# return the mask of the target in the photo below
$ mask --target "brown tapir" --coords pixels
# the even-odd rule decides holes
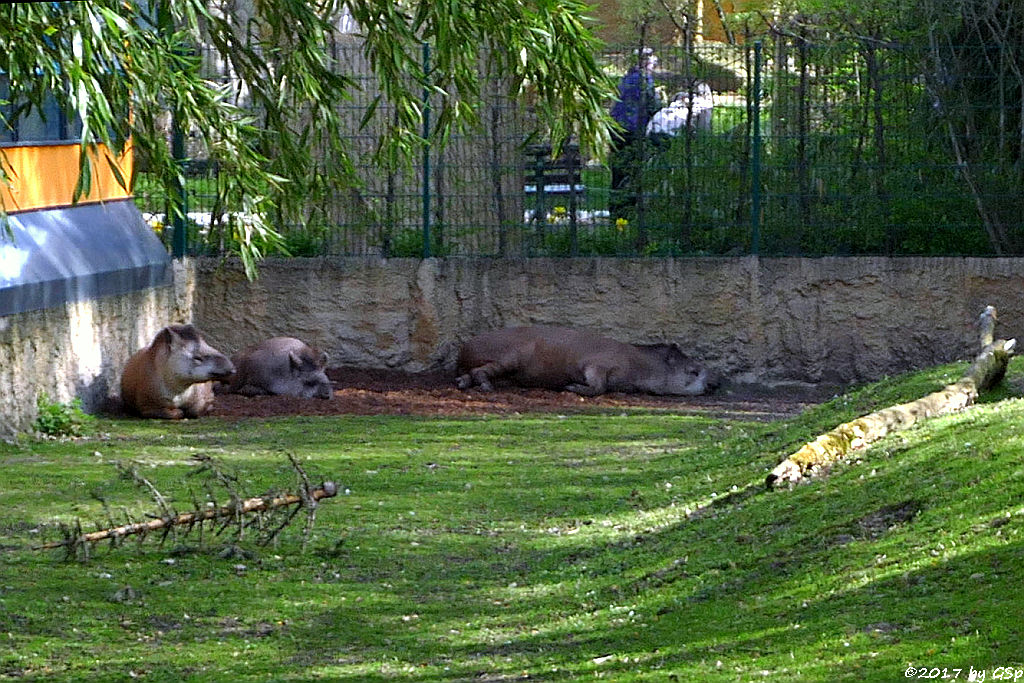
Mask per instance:
[[[328,399],[333,395],[333,389],[325,373],[327,354],[317,351],[298,339],[290,337],[274,337],[231,357],[236,369],[235,373],[227,382],[226,391],[252,396],[265,394]]]
[[[207,343],[193,325],[170,325],[160,331],[149,346],[137,352],[128,360],[121,377],[121,396],[124,409],[130,413],[148,418],[179,419],[183,417],[199,417],[210,410],[213,400],[212,381],[230,376],[235,369],[228,358]]]
[[[586,330],[548,326],[503,328],[483,334],[464,343],[459,353],[457,387],[464,389],[476,385],[486,391],[492,390],[492,379],[504,377],[518,385],[566,390],[589,397],[611,391],[673,395],[698,395],[708,390],[708,372],[701,365],[683,354],[676,344],[634,345],[620,342]]]

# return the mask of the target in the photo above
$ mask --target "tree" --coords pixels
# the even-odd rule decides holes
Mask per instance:
[[[1019,253],[1024,244],[1020,228],[1020,187],[1024,179],[1024,8],[1019,3],[1002,0],[958,0],[940,3],[930,0],[919,5],[920,19],[926,35],[925,54],[927,85],[940,127],[947,136],[949,148],[974,201],[980,219],[996,254]]]
[[[887,152],[881,112],[886,104],[885,59],[900,60],[906,73],[923,86],[924,98],[914,105],[923,113],[917,126],[932,132],[944,148],[970,198],[993,254],[1021,253],[1024,237],[1020,227],[1021,204],[1019,189],[1024,173],[1024,5],[1007,0],[929,0],[913,3],[897,0],[873,0],[864,3],[847,0],[797,0],[777,4],[771,27],[779,47],[788,38],[802,45],[811,40],[825,45],[845,40],[856,46],[866,66],[868,91],[872,92],[872,122],[876,158],[878,194],[883,196]],[[776,68],[784,68],[785,60],[776,58]]]
[[[267,0],[243,5],[229,0],[92,0],[62,3],[18,3],[0,8],[0,75],[7,76],[9,112],[40,111],[51,92],[64,112],[82,122],[78,200],[88,189],[92,159],[87,152],[101,143],[118,155],[129,143],[168,193],[184,179],[162,122],[169,111],[185,130],[197,132],[221,170],[217,197],[227,216],[234,212],[302,221],[303,197],[323,187],[353,186],[358,182],[338,128],[341,120],[336,108],[360,84],[332,69],[328,47],[335,20],[344,8],[362,28],[365,52],[382,97],[397,111],[377,149],[380,164],[398,164],[422,148],[425,92],[435,113],[430,138],[442,138],[452,131],[478,124],[476,104],[481,92],[481,47],[493,47],[482,68],[503,78],[514,94],[530,89],[540,116],[548,125],[556,145],[574,133],[586,145],[601,148],[608,140],[608,119],[604,104],[615,90],[594,59],[597,46],[580,0],[491,0],[479,3],[440,3],[423,0]],[[230,226],[249,275],[266,250],[280,245],[280,236],[270,224],[245,222]],[[196,46],[208,46],[236,77],[235,84],[217,84],[202,78]],[[419,57],[423,42],[431,44],[433,68],[424,74]],[[0,149],[0,181],[9,180]],[[244,108],[237,101],[243,91],[249,101]],[[10,124],[0,108],[0,125]]]

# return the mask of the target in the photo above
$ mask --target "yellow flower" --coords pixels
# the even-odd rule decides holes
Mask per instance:
[[[624,218],[620,217],[621,218],[616,219],[616,225],[617,229],[621,232],[628,226],[628,220]]]
[[[567,217],[567,209],[563,206],[554,206],[547,218],[548,222],[554,224],[563,222]]]

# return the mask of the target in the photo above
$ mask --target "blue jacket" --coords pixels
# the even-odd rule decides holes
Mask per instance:
[[[628,134],[643,133],[651,116],[661,107],[654,86],[653,78],[649,73],[641,74],[638,68],[634,67],[624,75],[618,86],[619,100],[612,106],[611,115],[618,123],[624,127]]]

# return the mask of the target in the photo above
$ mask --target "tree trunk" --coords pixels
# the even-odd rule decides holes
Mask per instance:
[[[988,306],[980,319],[981,352],[960,380],[915,401],[883,409],[841,425],[806,444],[775,467],[766,479],[767,488],[771,488],[780,482],[797,482],[822,467],[840,460],[855,450],[863,448],[893,432],[907,428],[924,419],[959,411],[974,403],[979,393],[993,387],[1002,380],[1016,343],[1016,339],[992,341],[996,314],[994,307]]]

